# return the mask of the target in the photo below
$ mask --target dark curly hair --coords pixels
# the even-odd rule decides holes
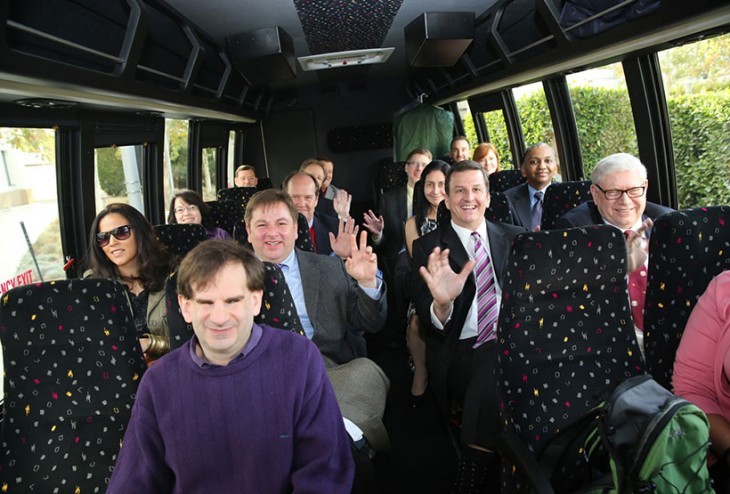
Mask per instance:
[[[197,206],[201,214],[201,224],[208,230],[213,230],[215,226],[212,221],[210,208],[198,193],[192,190],[185,189],[178,192],[172,197],[169,209],[168,224],[176,224],[177,222],[174,210],[176,198],[180,198],[188,204]]]
[[[112,203],[99,212],[93,222],[90,229],[87,257],[88,268],[97,276],[112,279],[121,277],[117,267],[107,256],[96,240],[96,235],[99,231],[99,224],[102,218],[113,212],[124,216],[131,226],[136,245],[139,270],[137,278],[146,291],[159,291],[164,289],[165,281],[171,270],[170,258],[164,245],[159,242],[149,221],[134,207],[121,203]]]

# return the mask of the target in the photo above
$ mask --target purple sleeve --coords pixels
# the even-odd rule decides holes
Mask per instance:
[[[312,385],[307,395],[296,423],[296,443],[291,478],[294,494],[342,493],[349,494],[352,489],[354,474],[354,466],[349,440],[335,395],[326,373],[322,359],[316,347],[310,343],[311,347],[307,369],[309,374],[308,382]]]
[[[225,230],[217,227],[210,230],[206,230],[206,236],[210,239],[232,239],[231,235]]]
[[[150,387],[144,377],[140,384],[131,416],[106,494],[145,494],[170,493],[172,488],[173,474],[164,461],[164,445],[154,415],[150,409],[151,401]]]

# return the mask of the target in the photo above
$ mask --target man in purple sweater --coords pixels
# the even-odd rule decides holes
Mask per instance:
[[[308,339],[297,334],[254,324],[253,318],[260,310],[265,271],[262,263],[249,251],[233,242],[210,240],[199,245],[186,256],[178,271],[178,289],[180,306],[185,319],[193,325],[195,335],[188,343],[157,361],[146,373],[140,384],[131,418],[107,493],[185,493],[208,492],[231,493],[350,493],[352,486],[354,470],[349,442],[340,411],[318,350]]]

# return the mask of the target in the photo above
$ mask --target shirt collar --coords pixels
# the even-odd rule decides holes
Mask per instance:
[[[240,353],[230,361],[228,365],[238,362],[250,354],[257,345],[261,339],[263,331],[262,327],[255,323],[254,322],[249,339]],[[196,353],[196,349],[199,344],[197,337],[194,333],[191,339],[190,353],[191,358],[196,365],[202,369],[211,368],[222,367],[222,366],[208,362]]]

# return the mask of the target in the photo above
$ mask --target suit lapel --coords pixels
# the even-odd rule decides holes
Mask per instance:
[[[505,271],[508,258],[509,249],[511,242],[504,242],[504,233],[497,224],[487,221],[487,231],[490,249],[491,257],[498,283],[501,287],[504,281],[503,275]]]
[[[296,252],[299,268],[302,284],[302,290],[305,302],[306,310],[313,328],[317,319],[317,312],[319,305],[319,297],[320,291],[318,288],[320,285],[320,273],[310,256],[314,257],[318,254],[315,254],[301,251],[297,249]]]
[[[527,184],[522,184],[522,189],[517,196],[518,202],[516,208],[520,217],[521,224],[529,229],[531,225],[531,199],[529,196],[529,189]]]
[[[451,268],[456,272],[460,272],[464,265],[469,259],[467,251],[456,233],[449,223],[447,224],[442,233],[442,249],[448,248],[450,252],[449,257]],[[464,288],[461,293],[454,302],[454,306],[452,324],[459,328],[459,334],[465,321],[476,292],[476,282],[474,273],[472,272],[465,282]]]

